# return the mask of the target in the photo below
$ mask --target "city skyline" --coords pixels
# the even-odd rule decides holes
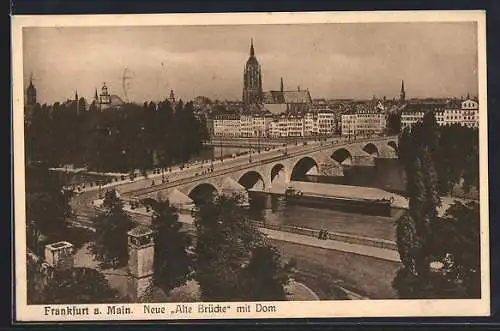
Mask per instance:
[[[380,23],[231,26],[66,28],[27,28],[24,32],[24,48],[31,51],[24,54],[24,82],[26,88],[33,73],[39,103],[51,103],[71,98],[77,89],[79,95],[90,100],[105,81],[111,92],[123,98],[122,76],[127,68],[127,75],[132,76],[127,91],[130,101],[139,102],[166,99],[173,88],[177,98],[188,100],[200,95],[219,100],[240,100],[243,81],[243,68],[249,54],[250,41],[253,37],[256,56],[262,67],[263,90],[279,89],[281,76],[286,89],[308,88],[313,98],[343,98],[366,99],[376,96],[391,99],[399,95],[401,80],[405,81],[407,97],[459,97],[467,94],[478,95],[476,23],[462,23]]]

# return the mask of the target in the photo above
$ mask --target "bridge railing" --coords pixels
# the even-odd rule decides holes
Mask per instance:
[[[368,246],[393,250],[397,250],[397,245],[395,242],[388,240],[375,238],[371,238],[348,234],[328,231],[325,238],[327,240],[333,240],[353,244]],[[264,228],[272,230],[286,232],[317,238],[319,239],[321,230],[318,230],[294,226],[267,223],[260,221],[254,221],[253,225],[259,228]]]

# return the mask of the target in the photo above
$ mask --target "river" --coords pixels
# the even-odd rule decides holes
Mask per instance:
[[[313,229],[324,229],[334,232],[340,232],[382,239],[395,240],[395,222],[405,211],[395,208],[391,209],[391,215],[387,217],[366,215],[359,213],[354,213],[331,209],[326,201],[323,205],[306,206],[302,204],[298,205],[278,197],[265,194],[251,192],[250,197],[250,216],[256,220],[279,225],[287,225],[303,227]],[[307,176],[299,180],[306,181],[381,188],[390,191],[400,193],[404,191],[404,173],[397,159],[382,159],[377,160],[374,167],[360,167],[354,166],[344,170],[344,176],[333,177],[317,176]]]

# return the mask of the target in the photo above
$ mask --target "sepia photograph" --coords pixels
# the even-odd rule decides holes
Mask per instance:
[[[402,316],[484,316],[489,314],[489,273],[485,14],[479,11],[441,12],[408,12],[137,15],[31,16],[13,17],[13,109],[14,155],[16,312],[19,321],[63,321],[96,320]]]

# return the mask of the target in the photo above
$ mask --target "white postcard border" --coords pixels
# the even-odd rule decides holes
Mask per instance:
[[[488,168],[486,70],[486,28],[484,11],[393,11],[387,12],[245,13],[189,14],[97,15],[66,15],[12,16],[12,70],[13,129],[14,197],[15,273],[16,277],[15,288],[16,320],[21,321],[127,320],[172,319],[227,319],[256,318],[373,317],[434,316],[489,316],[490,310],[489,232]],[[477,22],[478,40],[478,67],[480,115],[480,175],[481,255],[482,299],[472,300],[368,300],[344,301],[271,302],[267,303],[276,307],[276,312],[266,313],[244,313],[236,312],[235,306],[247,304],[237,302],[215,303],[234,307],[230,312],[209,314],[196,313],[199,304],[207,305],[211,303],[180,303],[194,308],[192,314],[169,314],[175,303],[157,304],[166,306],[169,313],[164,315],[148,315],[144,313],[144,304],[127,304],[119,306],[132,308],[133,314],[113,315],[104,313],[107,305],[73,305],[89,308],[90,314],[78,316],[63,316],[45,315],[45,306],[58,307],[58,305],[27,305],[26,272],[26,260],[24,150],[23,101],[24,97],[23,74],[23,50],[22,31],[23,27],[86,26],[147,26],[170,25],[231,25],[254,24],[286,24],[388,22],[466,22]],[[96,308],[102,313],[92,314]]]

